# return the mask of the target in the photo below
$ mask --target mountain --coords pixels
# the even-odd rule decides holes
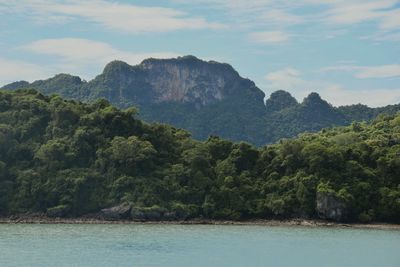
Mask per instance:
[[[271,145],[256,148],[246,143],[233,143],[214,136],[203,142],[192,139],[188,132],[166,125],[144,123],[137,118],[134,109],[120,110],[101,100],[89,104],[63,99],[58,96],[45,96],[34,90],[20,90],[13,92],[0,90],[0,216],[11,216],[23,213],[38,213],[53,217],[76,217],[96,213],[112,219],[157,220],[183,220],[192,218],[230,220],[285,218],[317,218],[341,221],[380,222],[400,222],[400,114],[393,116],[383,116],[370,123],[355,123],[349,126],[329,129],[316,133],[309,133]],[[314,93],[301,104],[306,107],[310,105],[327,105]]]
[[[66,74],[59,74],[50,79],[37,81],[30,83],[23,81],[17,82],[4,86],[3,89],[14,90],[24,88],[32,88],[48,95],[55,93],[67,98],[88,102],[93,102],[100,98],[104,98],[114,105],[120,108],[137,107],[141,118],[145,121],[167,123],[190,131],[195,139],[204,140],[211,135],[217,135],[233,141],[246,141],[259,146],[277,141],[282,138],[295,136],[306,131],[317,131],[323,128],[338,125],[348,125],[354,120],[369,120],[381,113],[393,114],[400,109],[400,105],[375,109],[360,105],[335,108],[321,98],[318,94],[312,93],[300,103],[286,91],[279,91],[272,93],[269,99],[264,102],[265,94],[250,80],[242,77],[230,65],[211,61],[204,61],[192,56],[185,56],[172,59],[147,59],[138,65],[133,66],[121,61],[113,61],[106,65],[102,73],[89,82],[84,81],[78,77]]]
[[[291,108],[297,106],[298,104],[297,100],[289,93],[285,91],[281,90],[279,90],[274,92],[270,95],[269,99],[267,99],[265,103],[266,107],[266,112],[272,114],[270,113],[278,112],[284,109]]]

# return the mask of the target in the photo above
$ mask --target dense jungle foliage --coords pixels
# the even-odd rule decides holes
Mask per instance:
[[[98,211],[102,208],[128,201],[139,207],[159,207],[171,210],[184,210],[190,218],[236,219],[268,218],[316,217],[315,200],[317,191],[331,191],[344,201],[349,208],[349,221],[372,221],[400,222],[400,115],[390,116],[380,116],[370,124],[354,123],[350,126],[323,130],[318,133],[307,134],[258,149],[246,143],[234,143],[212,136],[203,142],[193,140],[188,132],[165,125],[144,123],[136,118],[136,109],[119,110],[103,99],[91,104],[85,104],[55,96],[45,96],[34,90],[18,90],[14,92],[0,90],[0,214],[4,216],[24,212],[44,212],[54,209],[63,209],[66,216],[79,216]]]

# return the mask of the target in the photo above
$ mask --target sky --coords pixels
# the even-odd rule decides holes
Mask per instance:
[[[243,77],[251,79],[268,96],[275,90],[287,90],[300,101],[311,92],[317,92],[334,106],[362,103],[373,107],[400,103],[400,0],[192,0],[148,0],[116,1],[98,0],[94,1],[24,0],[0,0],[0,86],[19,80],[31,81],[48,78],[58,73],[70,73],[89,81],[98,75],[109,61],[119,59],[133,65],[138,64],[145,58],[168,58],[186,55],[192,55],[205,60],[213,60],[231,64]]]

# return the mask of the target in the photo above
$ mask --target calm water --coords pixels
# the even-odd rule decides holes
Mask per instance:
[[[134,225],[0,225],[0,267],[15,266],[97,266],[172,266],[176,267],[183,266],[301,266],[364,266],[383,267],[387,266],[400,267],[400,231],[377,230],[341,229],[286,227],[247,226]]]

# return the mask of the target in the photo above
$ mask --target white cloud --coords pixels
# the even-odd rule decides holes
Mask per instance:
[[[400,26],[400,9],[396,5],[400,2],[397,0],[354,0],[350,1],[346,0],[333,0],[324,2],[316,0],[304,0],[304,4],[321,5],[325,5],[325,10],[321,12],[321,14],[310,19],[313,21],[319,21],[334,25],[352,25],[370,21],[376,23],[380,29],[387,31],[388,30],[397,30]]]
[[[383,17],[382,16],[381,28],[386,29],[399,29],[400,27],[400,9],[396,9],[385,13]]]
[[[198,5],[203,8],[205,5],[208,8],[217,10],[226,13],[232,27],[237,28],[247,28],[257,26],[272,28],[277,26],[282,27],[301,23],[305,22],[303,16],[297,15],[292,12],[292,9],[300,6],[297,1],[285,0],[206,0],[170,0],[181,4],[194,5]]]
[[[23,61],[6,59],[7,58],[0,58],[0,87],[4,85],[15,81],[24,80],[32,81],[38,79],[46,77],[48,74],[47,70],[43,69],[41,66]]]
[[[381,0],[379,1],[334,1],[330,4],[331,8],[324,14],[325,20],[332,23],[343,24],[353,24],[376,19],[381,18],[385,14],[379,10],[392,7],[396,1],[388,0]]]
[[[376,42],[384,42],[389,41],[396,42],[400,41],[400,32],[382,32],[384,33],[379,33],[360,37],[361,40],[372,40]]]
[[[336,105],[350,105],[358,103],[366,104],[371,107],[379,107],[384,106],[390,104],[396,104],[400,103],[400,88],[394,89],[378,88],[374,89],[362,90],[352,90],[346,89],[338,85],[334,85],[329,87],[323,88],[319,91],[322,97],[328,101]]]
[[[0,2],[3,6],[0,13],[11,12],[24,15],[32,18],[40,23],[55,23],[53,21],[64,22],[76,19],[83,19],[90,22],[98,24],[108,29],[131,33],[156,32],[164,32],[189,29],[189,30],[202,29],[218,29],[226,27],[218,22],[210,22],[201,17],[192,17],[184,12],[172,8],[140,6],[129,4],[123,4],[111,1],[99,0],[96,1],[92,0],[83,1],[71,0],[66,1],[34,0],[10,0]]]
[[[74,38],[63,38],[59,39],[45,39],[36,41],[18,48],[25,51],[34,52],[32,53],[56,57],[52,64],[54,68],[60,72],[67,72],[79,75],[87,79],[92,77],[100,71],[105,64],[113,60],[121,60],[133,65],[139,63],[144,59],[152,57],[153,58],[168,58],[177,57],[178,53],[166,52],[134,53],[117,49],[106,43],[86,39]]]
[[[284,69],[273,72],[268,73],[264,78],[269,82],[269,86],[270,86],[275,89],[282,89],[287,90],[292,88],[302,83],[303,82],[301,78],[300,79],[301,72],[298,70],[290,67]]]
[[[75,38],[63,38],[59,39],[45,39],[36,41],[21,47],[21,49],[36,53],[61,57],[63,60],[73,62],[91,64],[106,63],[112,60],[122,60],[132,64],[139,64],[143,59],[151,57],[160,58],[169,58],[178,56],[178,54],[170,52],[140,53],[133,53],[117,49],[106,43],[102,42],[85,39]]]
[[[206,5],[210,7],[225,10],[241,12],[253,12],[263,10],[268,6],[272,7],[272,6],[276,4],[277,0],[254,0],[250,1],[246,0],[172,0],[175,2],[182,4],[195,4]]]
[[[400,27],[400,9],[394,6],[399,3],[397,0],[381,0],[379,1],[357,1],[353,4],[344,3],[336,4],[330,12],[330,16],[326,17],[328,21],[346,24],[351,24],[363,22],[368,21],[376,21],[381,29],[390,30],[395,29]]]
[[[259,43],[269,44],[274,43],[280,43],[289,40],[290,36],[287,34],[281,31],[263,31],[261,32],[254,32],[249,34],[249,38],[253,41]]]
[[[320,71],[326,72],[331,71],[340,71],[353,73],[354,77],[361,79],[374,78],[387,78],[400,77],[400,64],[389,64],[391,65],[371,66],[363,66],[345,65],[333,66],[324,68]]]
[[[389,31],[399,29],[400,25],[400,10],[398,0],[300,0],[296,1],[288,0],[256,0],[252,1],[244,0],[174,0],[183,3],[191,4],[196,3],[205,5],[235,14],[235,20],[239,15],[248,18],[239,21],[257,25],[264,24],[264,26],[269,27],[273,24],[281,25],[279,27],[303,23],[313,24],[318,23],[322,23],[336,27],[339,26],[352,25],[365,22],[374,22],[382,31]],[[311,13],[311,12],[299,14],[299,10],[306,8],[317,8],[318,11]]]
[[[396,104],[400,102],[400,88],[396,89],[381,88],[369,89],[349,89],[337,84],[331,82],[316,80],[309,80],[304,78],[299,70],[289,67],[284,69],[275,71],[265,75],[266,84],[264,85],[269,91],[282,90],[288,91],[299,100],[301,100],[313,91],[319,93],[321,97],[336,106],[349,105],[359,103],[366,104],[372,107],[376,107],[391,104]]]
[[[388,65],[373,67],[363,67],[355,76],[358,78],[381,78],[396,77],[400,77],[400,65],[392,64],[394,65]]]
[[[285,24],[290,25],[302,23],[306,20],[302,16],[298,15],[295,15],[283,9],[269,9],[265,11],[260,15],[260,18],[265,20],[266,24],[267,23],[279,25]]]

